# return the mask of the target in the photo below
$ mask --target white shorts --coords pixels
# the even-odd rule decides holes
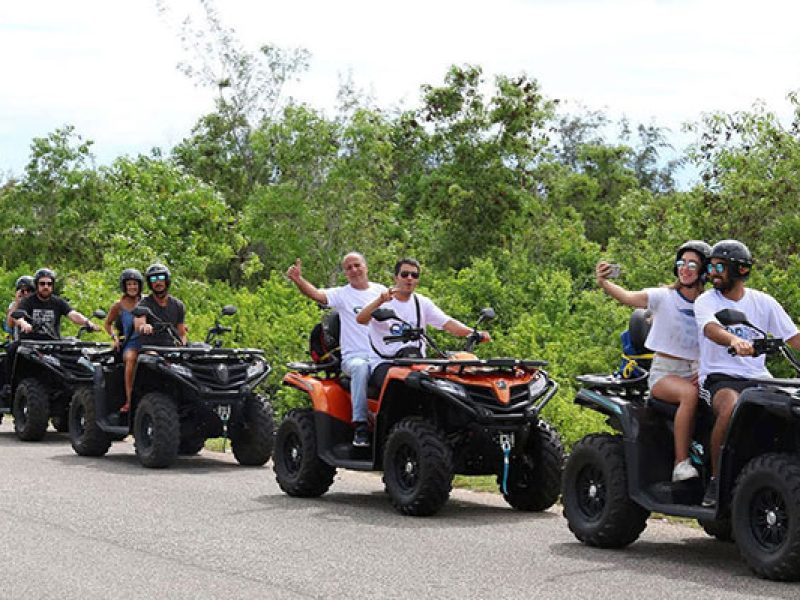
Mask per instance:
[[[656,354],[653,359],[649,373],[648,384],[649,389],[652,389],[661,378],[668,375],[676,375],[685,379],[690,379],[698,373],[698,361],[665,357],[660,355]]]

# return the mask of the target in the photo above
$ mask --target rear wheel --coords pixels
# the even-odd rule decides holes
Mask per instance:
[[[108,437],[99,427],[96,420],[96,408],[94,402],[92,387],[82,386],[77,389],[72,399],[68,418],[70,438],[74,451],[81,456],[101,456],[107,453],[111,443]]]
[[[384,474],[383,479],[392,503],[400,513],[415,516],[428,516],[437,513],[448,499],[452,486],[453,473],[452,452],[442,434],[431,424],[415,418],[408,418],[400,421],[393,427],[386,441],[383,460]]]
[[[504,499],[515,509],[526,511],[543,511],[553,505],[558,498],[560,492],[563,457],[563,447],[557,434],[549,424],[540,420],[530,435],[536,438],[531,439],[524,453],[511,460],[508,476],[507,492],[503,494]],[[498,484],[502,493],[503,474],[498,475]]]
[[[310,410],[292,410],[284,418],[277,432],[274,455],[274,469],[277,481],[282,490],[289,495],[299,497],[318,497],[325,493],[332,485],[336,470],[320,459],[317,454],[316,438],[313,414]]]
[[[750,461],[742,471],[738,478],[733,498],[732,512],[734,536],[744,559],[752,570],[759,576],[776,580],[800,580],[800,457],[784,454],[765,454]]]
[[[198,454],[204,447],[205,443],[205,438],[201,436],[193,435],[181,439],[179,444],[178,455],[191,456]]]
[[[562,498],[564,513],[570,529],[579,540],[591,546],[614,548],[624,547],[636,540],[645,528],[649,512],[631,500],[628,495],[626,471],[622,437],[605,434],[591,434],[575,444],[564,471]]]
[[[141,400],[136,410],[134,424],[135,449],[142,465],[149,468],[163,468],[173,464],[178,454],[180,439],[180,425],[177,410],[175,404],[170,396],[159,392],[152,392],[145,395]]]
[[[52,416],[50,421],[54,429],[59,432],[65,432],[69,431],[69,408],[66,408],[62,414]]]
[[[262,466],[268,461],[272,454],[274,441],[274,422],[271,407],[265,399],[259,396],[250,399],[244,407],[244,422],[233,427],[231,433],[231,443],[234,456],[241,465],[250,466]]]
[[[13,402],[13,411],[15,432],[21,441],[39,441],[44,437],[48,424],[50,408],[49,403],[49,395],[45,387],[36,378],[27,378],[20,382],[15,391]]]

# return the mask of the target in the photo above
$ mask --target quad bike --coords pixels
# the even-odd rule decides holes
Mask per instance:
[[[471,351],[480,338],[477,325],[495,315],[491,309],[484,309],[467,341],[465,352],[443,354],[425,331],[399,319],[392,310],[378,308],[372,316],[380,320],[395,319],[402,324],[402,334],[384,339],[403,342],[423,340],[440,358],[392,358],[381,387],[368,389],[368,409],[372,446],[365,448],[354,447],[348,379],[341,374],[335,364],[291,363],[283,382],[308,395],[313,408],[289,412],[278,429],[273,464],[280,488],[291,496],[316,497],[325,493],[331,485],[337,468],[383,472],[383,480],[392,504],[403,515],[423,516],[435,514],[449,498],[454,474],[475,475],[495,475],[504,498],[515,509],[541,512],[554,504],[559,494],[563,449],[556,431],[540,418],[540,412],[557,391],[558,386],[543,369],[544,361],[507,358],[478,359]]]
[[[697,519],[708,533],[724,541],[735,540],[746,563],[757,575],[770,579],[800,580],[800,379],[757,379],[758,386],[743,390],[735,407],[721,453],[716,507],[702,507],[703,490],[710,476],[710,432],[713,424],[709,409],[699,412],[690,456],[701,477],[674,483],[670,482],[673,463],[672,423],[675,407],[648,396],[645,376],[626,381],[612,376],[586,375],[578,378],[583,385],[574,402],[603,414],[618,434],[596,433],[586,436],[575,445],[564,469],[562,500],[569,528],[579,540],[591,546],[618,548],[633,543],[644,529],[650,511]],[[781,353],[800,374],[800,362],[782,340],[771,338],[748,322],[745,314],[727,308],[715,316],[725,326],[746,325],[764,337],[752,340],[756,355]],[[699,409],[706,405],[701,399]]]
[[[111,346],[107,343],[80,340],[83,331],[90,331],[84,326],[80,327],[76,337],[59,338],[48,324],[32,322],[33,332],[51,339],[23,339],[16,343],[16,351],[12,354],[5,354],[4,360],[13,360],[9,392],[0,395],[0,414],[9,413],[13,414],[15,432],[19,439],[25,441],[39,441],[44,437],[50,420],[55,430],[63,433],[68,427],[67,417],[72,397],[76,389],[91,382],[90,356],[107,351]],[[13,317],[30,319],[26,312],[14,311]],[[105,318],[105,311],[95,311],[94,318]]]
[[[245,348],[222,348],[220,335],[231,330],[217,322],[209,330],[205,341],[182,346],[173,325],[156,322],[152,312],[142,306],[133,310],[136,316],[149,315],[156,331],[169,331],[177,346],[142,346],[137,359],[130,412],[119,413],[125,401],[124,380],[124,363],[118,353],[111,352],[96,356],[93,362],[93,382],[77,389],[69,414],[69,429],[73,449],[81,456],[104,456],[113,442],[121,440],[131,433],[134,437],[136,454],[143,466],[153,468],[169,467],[180,454],[196,454],[202,449],[207,438],[218,437],[230,438],[233,455],[241,465],[261,466],[269,460],[272,451],[274,430],[271,404],[254,390],[271,372],[262,350]],[[222,310],[222,315],[233,315],[237,310],[229,305]]]

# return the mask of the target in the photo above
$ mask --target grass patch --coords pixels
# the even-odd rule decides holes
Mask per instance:
[[[499,493],[496,477],[492,475],[478,476],[471,476],[455,475],[453,482],[453,486],[457,488],[470,489],[468,490],[486,492]]]
[[[205,441],[204,449],[215,452],[231,452],[231,447],[230,440],[227,438],[218,437],[220,438],[210,438]]]

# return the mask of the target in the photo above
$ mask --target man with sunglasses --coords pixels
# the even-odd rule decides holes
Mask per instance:
[[[377,387],[381,385],[390,365],[390,360],[397,356],[425,356],[425,349],[423,341],[404,342],[385,342],[384,337],[398,334],[399,322],[395,320],[379,321],[372,319],[373,312],[380,307],[392,309],[400,319],[418,328],[423,328],[429,325],[459,337],[466,337],[472,333],[472,329],[447,315],[430,299],[415,292],[419,282],[420,272],[420,264],[415,258],[401,258],[394,266],[394,286],[382,293],[365,307],[356,317],[356,321],[361,324],[368,324],[370,348],[370,368],[372,372],[370,382]],[[491,341],[490,334],[480,330],[481,342]]]
[[[353,445],[357,447],[369,447],[369,439],[367,421],[367,384],[369,377],[369,345],[366,327],[356,322],[356,316],[367,303],[386,291],[385,286],[368,281],[368,267],[364,256],[356,252],[350,252],[343,259],[341,265],[349,285],[319,289],[302,277],[302,264],[299,258],[287,269],[287,276],[297,287],[301,293],[319,304],[330,306],[338,310],[340,325],[341,370],[350,377],[350,387],[352,411],[352,421],[354,429]]]
[[[158,327],[159,324],[171,325],[177,333],[181,345],[186,345],[188,341],[188,333],[185,323],[185,305],[179,300],[169,294],[169,288],[171,284],[171,273],[165,265],[158,263],[154,263],[148,267],[145,273],[145,279],[152,294],[142,298],[138,305],[150,310],[151,315],[137,316],[134,321],[134,328],[140,334],[142,346],[150,345],[161,346],[172,346],[179,345],[167,327]]]
[[[714,316],[719,310],[730,308],[742,311],[753,325],[784,340],[793,348],[800,349],[800,334],[796,326],[779,303],[771,295],[745,287],[745,282],[751,271],[753,260],[748,247],[736,240],[723,240],[713,246],[707,270],[713,288],[700,296],[694,305],[700,337],[700,368],[701,398],[712,407],[715,417],[711,440],[712,478],[704,496],[703,506],[716,506],[718,491],[717,478],[722,447],[734,407],[741,391],[758,384],[750,380],[772,377],[765,365],[766,356],[753,357],[752,339],[761,335],[745,326],[723,327]],[[729,354],[728,349],[734,349],[735,355]]]
[[[60,328],[61,317],[65,316],[74,323],[86,327],[92,331],[99,331],[100,327],[79,312],[71,308],[67,301],[53,294],[56,276],[53,271],[44,267],[36,271],[33,278],[35,293],[29,294],[19,302],[18,309],[25,312],[30,317],[31,323],[25,317],[17,319],[15,323],[20,329],[20,339],[52,339],[51,333],[57,338],[61,337]],[[33,325],[43,326],[47,331],[34,331]]]

